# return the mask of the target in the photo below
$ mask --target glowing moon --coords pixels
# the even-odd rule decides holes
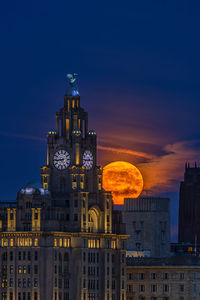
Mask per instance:
[[[112,193],[114,204],[124,204],[124,198],[136,198],[141,194],[143,187],[143,178],[138,168],[137,168],[133,165],[127,162],[121,161],[117,161],[109,164],[104,167],[103,172],[103,188],[108,191],[111,191]]]

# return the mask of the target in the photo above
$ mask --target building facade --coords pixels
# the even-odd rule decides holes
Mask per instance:
[[[141,197],[136,199],[132,198],[128,199],[128,198],[124,200],[123,222],[126,226],[126,233],[131,236],[127,241],[127,249],[129,255],[138,256],[165,257],[170,255],[170,214],[169,199],[167,198],[146,197],[144,198]]]
[[[64,106],[56,114],[56,130],[48,132],[47,141],[47,164],[41,167],[41,178],[42,186],[35,184],[29,184],[19,191],[16,203],[0,204],[0,263],[1,267],[0,278],[0,292],[2,300],[93,300],[126,300],[126,241],[127,237],[124,232],[120,232],[120,226],[114,227],[112,198],[111,193],[104,191],[102,187],[102,168],[96,165],[96,132],[88,129],[88,115],[80,105],[80,94],[72,82],[64,97]]]
[[[200,169],[195,163],[195,167],[191,167],[187,163],[185,167],[184,181],[180,185],[179,208],[179,233],[178,237],[179,243],[189,243],[196,244],[200,245]]]
[[[135,259],[131,258],[127,259],[127,300],[196,300],[200,299],[200,260],[196,257],[188,257],[177,257],[157,259],[149,258],[145,258]]]

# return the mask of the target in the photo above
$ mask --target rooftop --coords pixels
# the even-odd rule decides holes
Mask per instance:
[[[130,257],[126,259],[126,262],[127,266],[200,266],[200,257],[190,256],[176,256],[172,257],[157,258],[147,257],[142,257],[138,258]]]

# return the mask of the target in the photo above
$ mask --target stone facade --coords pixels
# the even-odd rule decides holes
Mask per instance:
[[[79,93],[76,87],[70,86],[64,97],[64,106],[56,115],[56,131],[49,131],[47,138],[47,164],[41,167],[41,184],[29,184],[19,191],[16,203],[0,203],[0,294],[2,300],[103,300],[126,300],[126,241],[127,237],[124,232],[120,232],[120,225],[113,221],[113,209],[111,193],[104,191],[102,187],[102,168],[96,165],[96,134],[94,130],[88,131],[88,115],[81,107]],[[117,228],[117,233],[113,228]]]
[[[162,257],[169,256],[170,252],[170,217],[169,198],[141,198],[143,197],[137,199],[131,198],[130,199],[126,198],[124,203],[123,220],[126,226],[126,233],[131,236],[127,241],[127,250],[131,252],[139,253],[138,255],[142,255],[141,253],[153,257]]]
[[[129,259],[127,261],[127,300],[196,300],[200,299],[200,259],[195,257],[173,257],[173,258],[151,259],[153,258]]]

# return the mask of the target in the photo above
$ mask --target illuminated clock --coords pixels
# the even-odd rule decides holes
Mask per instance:
[[[93,156],[91,152],[92,151],[86,150],[85,151],[83,155],[83,163],[84,167],[88,170],[92,168],[93,164]]]
[[[54,155],[53,159],[54,165],[57,169],[62,170],[66,169],[70,164],[70,155],[67,151],[63,150],[58,150],[60,151],[57,151]]]

